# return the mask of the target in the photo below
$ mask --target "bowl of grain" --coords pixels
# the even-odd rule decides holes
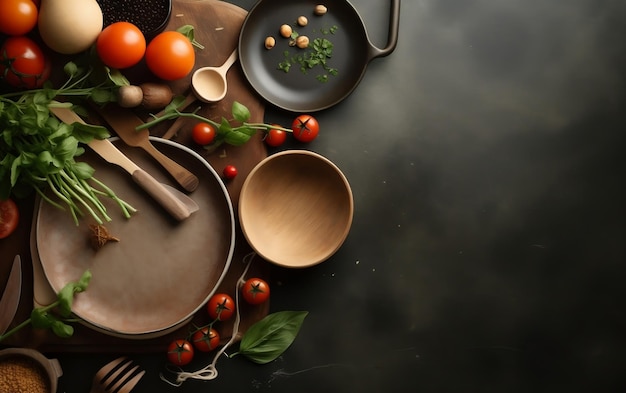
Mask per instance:
[[[0,351],[0,392],[18,392],[41,393],[56,393],[58,378],[63,374],[59,361],[55,359],[49,359],[39,352],[33,349],[17,348],[9,348]]]

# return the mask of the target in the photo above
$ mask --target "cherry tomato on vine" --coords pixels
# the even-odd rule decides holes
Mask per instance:
[[[244,299],[247,303],[255,305],[263,303],[268,300],[270,293],[270,288],[266,281],[262,279],[258,278],[251,278],[246,280],[242,288],[242,295]]]
[[[207,306],[207,310],[210,317],[214,320],[226,321],[226,320],[230,319],[235,311],[235,303],[233,299],[230,295],[223,293],[219,293],[212,296],[209,300]]]
[[[51,64],[37,43],[25,36],[8,37],[0,49],[0,79],[4,79],[7,84],[19,88],[33,89],[42,86],[49,76],[51,68]]]
[[[270,146],[275,147],[282,145],[286,140],[287,136],[287,132],[279,129],[271,128],[267,133],[265,140],[266,144]],[[273,126],[278,126],[277,124],[273,124]]]
[[[194,354],[194,350],[192,345],[189,341],[182,339],[178,339],[171,342],[167,350],[167,358],[169,362],[177,366],[183,366],[189,364],[193,359]]]
[[[19,222],[19,210],[16,204],[11,198],[4,200],[0,200],[0,239],[8,237],[16,228]]]
[[[303,114],[296,117],[292,123],[292,127],[294,138],[301,142],[310,142],[316,138],[319,132],[319,125],[316,119],[310,115],[306,114]]]
[[[219,334],[215,328],[204,327],[196,332],[192,335],[192,342],[195,348],[200,351],[205,352],[209,352],[213,350],[219,346],[220,340]]]
[[[192,132],[192,138],[194,142],[202,146],[207,145],[213,142],[215,138],[216,134],[216,130],[211,124],[204,122],[199,122],[193,127]]]
[[[195,54],[193,46],[186,36],[176,31],[164,31],[153,38],[147,47],[145,57],[146,63],[149,69],[158,77],[165,80],[174,80],[182,78],[190,73],[195,63]]]
[[[146,41],[144,35],[138,27],[130,22],[120,21],[111,24],[102,30],[97,39],[96,44],[96,48],[98,55],[104,64],[113,68],[122,69],[130,67],[138,63],[144,56],[146,49]]]
[[[0,32],[12,36],[19,36],[27,34],[29,32],[37,25],[38,13],[37,5],[31,0],[2,0],[0,3]]]
[[[232,165],[228,165],[224,168],[223,173],[225,178],[228,179],[232,179],[236,177],[238,173],[238,171],[236,167]]]

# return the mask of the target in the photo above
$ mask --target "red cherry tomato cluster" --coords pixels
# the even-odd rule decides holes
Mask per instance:
[[[176,339],[170,343],[167,349],[167,358],[170,363],[177,366],[184,366],[188,364],[193,360],[195,352],[211,352],[220,346],[220,336],[218,331],[214,328],[214,324],[230,320],[237,312],[236,303],[232,296],[226,293],[217,293],[212,296],[207,303],[206,307],[206,311],[211,320],[209,324],[195,328],[190,332],[186,338],[182,338]],[[242,297],[246,302],[253,306],[259,305],[265,302],[269,299],[270,289],[266,281],[260,278],[255,278],[247,279],[240,289]]]
[[[127,68],[135,65],[143,59],[152,73],[161,79],[170,81],[182,78],[189,74],[195,64],[195,52],[189,39],[181,33],[176,31],[165,31],[158,34],[146,45],[145,37],[138,27],[128,22],[117,22],[105,27],[98,37],[96,45],[97,52],[103,63],[112,68]]]
[[[147,66],[154,75],[165,80],[176,80],[188,75],[195,64],[195,52],[189,38],[177,31],[165,31],[159,34],[148,43],[140,29],[132,23],[121,21],[110,24],[101,31],[95,43],[96,52],[102,63],[111,68],[124,69],[136,65],[144,58]],[[39,15],[39,0],[0,0],[0,34],[8,36],[0,45],[0,80],[9,85],[21,89],[32,89],[41,87],[50,76],[50,62],[45,50],[37,43],[36,28]]]
[[[291,126],[291,133],[296,140],[300,142],[307,143],[312,141],[319,135],[319,124],[315,118],[308,114],[302,114],[293,119]],[[275,124],[276,128],[272,128],[268,130],[265,136],[265,140],[266,144],[273,147],[277,147],[283,144],[287,139],[289,132],[284,130],[279,125]]]

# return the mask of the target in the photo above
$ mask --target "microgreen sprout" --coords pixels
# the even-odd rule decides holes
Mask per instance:
[[[118,83],[126,83],[125,78],[114,71],[106,69],[106,81],[90,87],[93,68],[83,68],[70,61],[63,68],[69,79],[59,88],[55,88],[48,82],[40,89],[12,92],[0,95],[0,199],[5,199],[12,194],[20,199],[35,191],[43,200],[63,209],[68,208],[77,226],[80,217],[87,213],[99,224],[111,219],[99,197],[108,197],[115,201],[127,218],[136,210],[115,195],[113,191],[93,176],[95,171],[89,164],[75,160],[85,152],[83,145],[94,139],[103,139],[110,136],[105,127],[80,124],[64,124],[51,114],[50,107],[74,107],[73,103],[56,101],[59,96],[69,100],[74,98],[89,99],[97,103],[114,101]]]
[[[34,328],[43,329],[51,329],[54,334],[62,338],[67,338],[72,336],[74,332],[74,328],[67,323],[76,322],[77,318],[71,318],[73,301],[76,294],[85,291],[87,288],[92,276],[90,271],[86,270],[78,281],[67,283],[57,295],[57,299],[52,303],[46,306],[37,307],[32,310],[30,317],[4,334],[0,336],[0,342],[16,333],[31,323]]]

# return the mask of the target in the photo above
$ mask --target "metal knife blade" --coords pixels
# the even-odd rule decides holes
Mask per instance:
[[[21,260],[20,256],[16,254],[8,280],[1,299],[0,300],[0,335],[4,334],[7,329],[10,325],[14,317],[18,307],[21,294],[22,279]]]
[[[191,215],[192,211],[189,207],[149,174],[132,161],[121,152],[108,140],[102,140],[94,139],[87,145],[108,162],[118,165],[128,172],[132,176],[133,180],[149,194],[176,219],[181,221],[187,218]],[[72,110],[68,108],[60,107],[50,107],[50,111],[62,121],[69,124],[76,122],[85,123],[83,119]]]

